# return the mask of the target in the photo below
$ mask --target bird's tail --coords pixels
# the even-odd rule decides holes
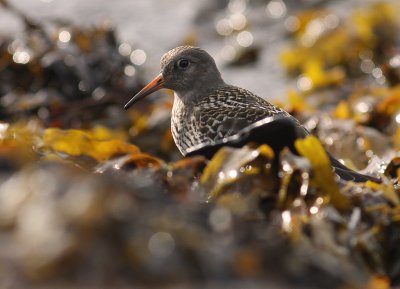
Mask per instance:
[[[350,169],[344,165],[328,153],[334,172],[342,179],[347,181],[362,182],[371,181],[379,183],[381,183],[381,180],[375,177],[367,175],[362,174]]]

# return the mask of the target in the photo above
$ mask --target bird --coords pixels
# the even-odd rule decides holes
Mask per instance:
[[[183,156],[202,154],[210,158],[221,146],[241,146],[250,141],[269,144],[276,150],[280,151],[284,147],[288,147],[293,152],[298,154],[294,145],[296,139],[305,137],[311,133],[294,117],[284,110],[276,106],[246,89],[228,84],[224,81],[218,68],[212,56],[204,50],[198,47],[188,46],[178,46],[164,54],[161,59],[161,73],[128,101],[124,108],[128,109],[135,103],[152,93],[163,88],[174,90],[174,99],[171,118],[171,129],[174,142]],[[370,180],[377,182],[381,181],[374,177],[362,174],[348,168],[328,153],[333,170],[340,178],[347,181],[362,182]]]

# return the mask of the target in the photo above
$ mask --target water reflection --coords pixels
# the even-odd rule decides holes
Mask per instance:
[[[144,50],[140,49],[135,49],[130,55],[130,59],[132,63],[139,66],[144,64],[146,60],[147,56]]]
[[[251,46],[253,44],[254,38],[251,32],[247,31],[241,31],[237,36],[237,41],[240,46],[247,47]]]
[[[269,2],[266,7],[266,13],[272,18],[277,18],[275,19],[282,18],[286,13],[286,6],[284,2],[280,0],[273,0]]]
[[[121,43],[118,48],[119,53],[123,56],[129,56],[131,54],[132,50],[132,48],[130,44],[123,42],[125,43]]]
[[[61,31],[60,32],[58,38],[60,42],[66,43],[70,41],[71,39],[71,33],[67,30],[63,30]]]
[[[27,64],[31,59],[31,57],[27,50],[23,50],[18,49],[14,52],[13,56],[13,60],[15,63],[22,64]]]
[[[167,257],[173,253],[175,246],[175,242],[173,238],[170,233],[164,232],[157,232],[150,237],[148,244],[148,249],[150,253],[154,256],[159,258],[163,258]]]

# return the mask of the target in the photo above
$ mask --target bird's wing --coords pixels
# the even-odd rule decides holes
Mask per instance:
[[[194,110],[194,116],[198,125],[198,129],[202,135],[208,135],[211,141],[219,140],[237,133],[242,129],[251,124],[266,117],[276,116],[292,117],[288,113],[265,100],[259,97],[247,90],[232,86],[227,86],[217,90],[206,99],[198,103]]]

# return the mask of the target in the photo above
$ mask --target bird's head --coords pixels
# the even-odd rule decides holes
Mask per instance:
[[[213,58],[205,51],[199,48],[190,46],[179,46],[164,54],[161,60],[161,73],[155,78],[138,93],[125,105],[125,110],[136,102],[146,96],[162,88],[167,88],[175,91],[178,96],[193,97],[198,95],[202,95],[202,93],[212,89],[219,85],[224,83]]]

